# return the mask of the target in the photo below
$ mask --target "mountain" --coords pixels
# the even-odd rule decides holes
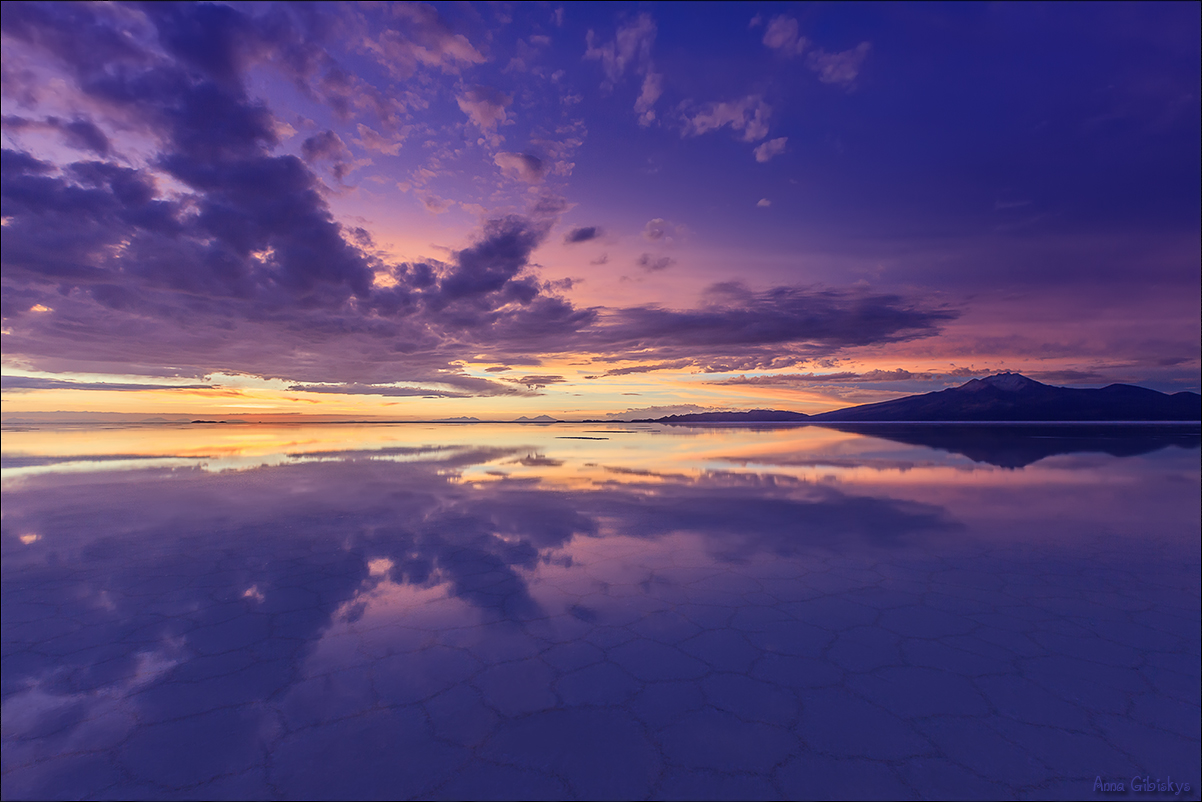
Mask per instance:
[[[445,418],[434,421],[440,423],[474,423],[481,422],[478,418],[469,416],[458,416],[460,417]]]
[[[668,416],[656,419],[643,419],[631,421],[637,423],[679,423],[750,422],[781,422],[804,421],[810,420],[811,416],[802,413],[789,411],[759,409],[743,412],[715,412],[693,413]]]
[[[1003,373],[985,378],[974,379],[956,388],[838,410],[811,416],[813,422],[941,421],[1202,421],[1202,397],[1195,393],[1181,392],[1171,395],[1133,385],[1115,384],[1099,389],[1082,389],[1058,387],[1043,384],[1016,373]]]
[[[991,422],[1202,421],[1202,395],[1182,391],[1171,395],[1133,385],[1115,384],[1099,389],[1064,388],[1043,384],[1016,373],[1007,372],[967,382],[959,387],[872,404],[857,406],[814,415],[781,410],[754,410],[742,412],[712,412],[687,414],[635,421],[642,423],[811,422],[815,423],[858,422]]]
[[[546,415],[540,415],[532,418],[524,416],[521,416],[513,422],[530,423],[550,423],[559,422],[558,420]]]

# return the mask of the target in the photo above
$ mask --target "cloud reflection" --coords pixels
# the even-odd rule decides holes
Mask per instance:
[[[927,551],[922,542],[964,527],[940,504],[903,498],[887,486],[809,480],[774,471],[689,469],[689,462],[642,462],[633,440],[560,441],[557,429],[526,436],[555,446],[455,444],[463,429],[446,429],[446,445],[331,448],[317,433],[293,432],[289,444],[311,437],[313,445],[237,469],[212,470],[196,464],[115,471],[96,459],[90,471],[26,474],[6,481],[2,547],[6,796],[94,796],[121,781],[105,780],[94,756],[166,794],[252,796],[272,771],[295,795],[315,756],[334,748],[342,779],[441,788],[491,731],[490,750],[514,737],[517,749],[598,716],[622,732],[643,733],[626,703],[637,687],[678,675],[700,682],[720,701],[731,667],[800,659],[810,671],[836,671],[820,661],[846,623],[744,603],[771,588],[782,599],[818,599],[841,617],[859,606],[828,595],[850,580],[821,570],[807,587],[812,565]],[[350,772],[376,737],[420,750],[421,763]],[[664,455],[674,448],[724,448],[729,437],[648,433]],[[869,440],[816,429],[802,434],[828,450]],[[760,696],[735,694],[730,710],[748,716]],[[740,598],[738,622],[709,632],[696,622],[733,616]],[[653,778],[658,751],[637,748]],[[772,432],[744,432],[743,439],[771,441]],[[787,749],[792,736],[782,731],[773,748]]]

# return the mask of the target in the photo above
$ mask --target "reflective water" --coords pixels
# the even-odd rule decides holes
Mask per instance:
[[[527,798],[1083,797],[1099,778],[1129,785],[1135,776],[1189,783],[1195,799],[1200,777],[1199,427],[1021,427],[699,428],[623,425],[408,425],[384,426],[208,426],[4,431],[3,443],[3,795],[17,797]]]

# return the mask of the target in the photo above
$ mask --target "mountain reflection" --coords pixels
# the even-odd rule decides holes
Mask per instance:
[[[974,461],[1009,468],[1021,468],[1051,456],[1078,453],[1100,453],[1118,457],[1138,456],[1173,446],[1185,449],[1198,449],[1202,443],[1202,427],[1196,424],[1119,425],[1109,424],[1094,425],[1084,424],[1057,425],[1053,424],[1015,425],[897,424],[882,423],[830,427],[908,444],[919,445],[963,455]]]

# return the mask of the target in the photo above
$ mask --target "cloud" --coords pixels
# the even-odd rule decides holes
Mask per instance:
[[[545,236],[545,226],[519,217],[486,222],[477,242],[454,253],[450,263],[403,263],[388,267],[396,286],[376,287],[371,283],[378,263],[357,248],[358,234],[333,224],[300,159],[267,156],[237,163],[243,170],[205,174],[205,190],[174,202],[156,198],[154,187],[139,171],[101,163],[76,163],[55,176],[48,164],[16,151],[4,152],[3,200],[10,222],[3,237],[6,347],[36,363],[62,370],[100,362],[114,364],[114,372],[142,372],[144,366],[168,363],[199,374],[225,369],[296,379],[363,381],[388,372],[410,380],[482,346],[529,351],[542,337],[574,332],[597,313],[573,308],[526,271],[530,252]],[[65,297],[54,292],[53,313],[33,314],[28,311],[49,288],[70,288]]]
[[[402,144],[401,140],[390,140],[368,126],[360,123],[356,127],[359,135],[358,144],[368,150],[394,156],[398,155]]]
[[[799,27],[796,19],[782,15],[774,17],[767,25],[762,41],[765,46],[776,51],[787,57],[792,57],[801,54],[808,45],[808,39],[799,35]]]
[[[482,132],[491,132],[507,121],[506,107],[512,102],[512,98],[493,88],[485,86],[475,86],[468,89],[456,98],[459,107]]]
[[[562,376],[556,375],[527,375],[519,378],[507,379],[505,380],[526,386],[532,390],[540,389],[549,384],[562,383],[567,380]]]
[[[753,152],[757,162],[766,163],[776,156],[784,152],[787,141],[787,137],[781,137],[769,140],[756,147]]]
[[[601,229],[595,226],[581,227],[571,229],[564,237],[565,244],[573,244],[590,241],[599,238],[602,233]]]
[[[656,118],[654,106],[663,93],[663,74],[648,72],[644,79],[640,93],[634,107],[639,116],[640,125],[645,127],[651,125]]]
[[[756,376],[740,376],[708,383],[718,385],[790,386],[799,384],[816,385],[873,383],[907,381],[935,381],[948,378],[961,378],[992,373],[987,369],[956,368],[946,371],[928,371],[914,372],[899,368],[890,370],[875,369],[863,372],[846,371],[822,374],[818,373],[781,373]]]
[[[518,356],[563,351],[615,354],[658,361],[698,358],[727,369],[773,363],[795,346],[811,353],[930,334],[954,313],[918,308],[896,296],[783,287],[757,294],[732,284],[710,294],[708,304],[692,311],[642,307],[606,310],[578,309],[555,294],[528,269],[531,252],[544,240],[550,224],[515,216],[486,221],[475,243],[452,253],[449,262],[412,262],[388,266],[397,284],[384,288],[371,284],[373,263],[326,218],[298,159],[268,156],[257,174],[221,173],[229,184],[215,184],[186,203],[202,210],[195,216],[156,196],[135,170],[96,163],[69,164],[61,176],[27,154],[4,153],[5,257],[6,348],[43,369],[68,369],[110,362],[130,372],[161,364],[202,373],[231,370],[310,383],[447,383],[446,375],[430,380],[432,373],[465,356],[504,362]],[[42,291],[54,291],[54,313],[28,313]],[[299,185],[280,199],[274,169]],[[494,393],[496,387],[455,385],[467,393]],[[206,212],[217,203],[240,211],[236,216]],[[648,254],[648,269],[664,264]]]
[[[659,256],[657,257],[647,253],[643,253],[636,261],[636,265],[649,272],[655,272],[664,270],[677,263],[668,256]]]
[[[1030,377],[1045,383],[1090,384],[1110,383],[1115,381],[1115,379],[1093,370],[1062,369],[1046,371],[1033,371],[1028,374]]]
[[[316,37],[330,20],[323,7],[270,7],[257,17],[223,5],[16,5],[4,10],[5,39],[33,51],[81,108],[104,107],[108,117],[144,134],[149,153],[134,166],[88,149],[81,160],[44,161],[20,150],[4,149],[0,163],[4,225],[2,275],[5,352],[33,370],[198,377],[226,371],[283,379],[296,386],[386,387],[407,384],[430,392],[497,393],[497,383],[473,384],[454,376],[465,359],[498,364],[536,364],[541,355],[574,352],[650,362],[696,359],[699,366],[779,366],[799,353],[827,355],[843,347],[925,336],[956,315],[896,297],[786,286],[758,294],[735,287],[709,297],[699,309],[577,308],[540,276],[530,259],[566,206],[561,198],[538,195],[529,216],[512,215],[486,220],[468,243],[439,260],[389,261],[372,246],[368,232],[338,222],[328,204],[323,183],[306,160],[280,151],[280,122],[248,89],[251,70],[276,70],[313,97],[348,111],[367,107],[386,115],[394,107],[342,80]],[[482,131],[503,123],[509,98],[490,88],[460,92],[460,99]],[[346,147],[334,133],[308,138],[300,151],[312,161],[334,158]],[[644,229],[649,240],[666,245],[680,232],[658,217]],[[754,103],[742,111],[742,131],[757,117]],[[145,36],[121,35],[135,17]],[[428,192],[422,198],[437,210],[448,203]],[[647,269],[670,265],[648,253]]]
[[[78,150],[90,152],[102,158],[110,155],[112,147],[107,136],[93,121],[79,117],[66,121],[54,116],[50,116],[42,120],[38,120],[6,115],[3,119],[3,126],[10,131],[35,130],[53,131],[60,134],[65,144]]]
[[[794,345],[828,352],[844,347],[902,341],[934,334],[940,325],[959,316],[951,310],[925,309],[895,295],[860,291],[793,287],[777,287],[759,293],[731,284],[710,288],[709,302],[693,310],[673,310],[651,305],[612,310],[587,332],[582,332],[575,341],[578,348],[595,341],[594,351],[644,352],[649,358],[676,359],[692,356],[744,353],[750,363],[788,355],[778,348],[774,355],[756,353],[756,347]]]
[[[486,393],[467,393],[449,390],[420,387],[404,387],[349,383],[329,385],[295,384],[287,387],[288,391],[348,395],[374,395],[388,397],[424,397],[461,398],[473,395],[482,395]]]
[[[763,198],[758,201],[756,205],[760,208],[766,208],[772,205],[771,199]]]
[[[566,198],[550,192],[542,192],[531,203],[528,208],[530,215],[537,218],[553,221],[574,205],[568,202]]]
[[[455,255],[457,267],[442,280],[440,287],[442,299],[455,299],[495,292],[509,286],[522,288],[518,292],[538,293],[534,284],[519,285],[512,282],[526,265],[531,252],[542,240],[546,233],[544,228],[520,217],[512,216],[486,222],[482,238],[474,245],[459,251]]]
[[[323,162],[332,162],[331,170],[336,179],[342,181],[349,172],[354,169],[354,165],[350,164],[353,157],[341,138],[332,131],[328,130],[309,137],[304,140],[301,147],[302,156],[307,163],[311,165]]]
[[[654,242],[671,242],[684,233],[683,227],[660,218],[654,218],[647,222],[642,233],[645,239]]]
[[[586,36],[586,49],[584,60],[595,60],[600,62],[606,77],[607,84],[610,89],[621,80],[629,68],[646,70],[651,60],[651,50],[656,34],[656,24],[650,16],[644,13],[617,30],[614,41],[598,44],[595,32],[590,29]]]
[[[753,142],[764,138],[768,132],[768,122],[773,109],[759,95],[751,95],[735,101],[706,104],[691,115],[685,113],[685,123],[682,133],[683,137],[696,136],[728,126],[734,130],[742,133],[742,141]]]
[[[328,130],[305,139],[302,145],[302,154],[305,160],[310,163],[325,160],[337,160],[348,159],[352,156],[341,139],[334,131]]]
[[[625,25],[619,27],[613,41],[600,44],[594,30],[590,29],[586,36],[586,48],[584,59],[599,61],[606,76],[600,87],[606,92],[611,92],[629,71],[643,76],[639,95],[633,107],[639,117],[639,123],[643,126],[650,126],[656,119],[655,105],[663,93],[663,75],[655,71],[651,56],[652,47],[656,34],[656,24],[650,16],[644,13]]]
[[[838,53],[831,53],[821,50],[812,52],[807,59],[806,65],[818,75],[819,80],[824,83],[833,84],[849,89],[853,87],[871,47],[870,42],[862,42],[854,48]]]
[[[485,58],[464,35],[453,33],[433,7],[422,3],[386,5],[382,16],[385,28],[374,36],[364,35],[363,42],[365,47],[395,79],[407,80],[421,67],[435,68],[446,74],[459,74],[464,68],[485,62]]]
[[[901,369],[893,370],[873,370],[862,373],[850,372],[841,372],[825,374],[808,373],[774,374],[748,377],[740,376],[708,383],[717,385],[741,385],[786,386],[796,384],[863,383],[901,381],[928,381],[936,378],[936,374],[927,372],[916,373]]]
[[[2,376],[0,380],[0,388],[5,392],[27,392],[37,390],[53,390],[128,391],[185,390],[212,389],[220,389],[218,385],[202,384],[174,385],[156,384],[96,382],[81,382],[33,377],[11,376]]]
[[[432,193],[426,193],[419,196],[419,198],[426,210],[432,214],[438,215],[447,211],[455,205],[455,201],[443,198]]]
[[[695,363],[690,359],[673,360],[675,361],[644,364],[613,369],[607,371],[602,375],[607,376],[616,376],[627,375],[665,370],[670,370],[679,369],[692,366]]]
[[[441,372],[422,376],[407,377],[404,381],[404,386],[397,383],[369,383],[349,382],[341,383],[293,384],[287,388],[291,391],[355,395],[375,395],[391,397],[423,397],[430,396],[454,398],[474,396],[501,396],[528,395],[526,391],[509,384],[453,372]]]
[[[543,161],[533,155],[525,153],[499,152],[494,157],[494,163],[508,176],[529,183],[537,183],[542,181],[546,171]]]
[[[515,54],[502,72],[526,72],[531,70],[531,66],[540,55],[539,47],[549,46],[551,42],[550,37],[539,35],[531,35],[527,41],[518,38],[515,44]]]

